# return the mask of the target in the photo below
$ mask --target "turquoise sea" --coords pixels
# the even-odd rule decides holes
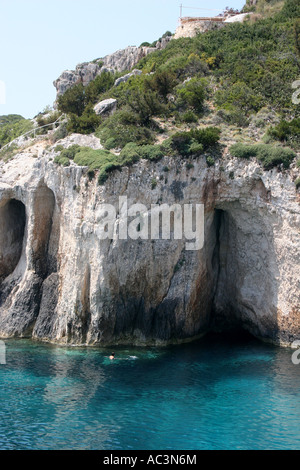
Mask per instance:
[[[300,449],[300,365],[294,365],[291,360],[292,350],[280,348],[262,343],[251,337],[240,337],[209,336],[197,342],[163,348],[115,348],[116,358],[113,362],[107,357],[112,350],[92,348],[67,348],[39,343],[28,340],[6,340],[7,365],[0,365],[0,387],[1,397],[0,420],[0,449],[63,449],[148,450],[247,449]]]

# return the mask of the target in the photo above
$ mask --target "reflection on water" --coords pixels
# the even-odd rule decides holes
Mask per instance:
[[[211,336],[195,343],[165,348],[117,348],[115,361],[109,359],[110,350],[81,348],[64,348],[22,340],[7,341],[7,366],[0,366],[0,386],[1,398],[0,421],[0,449],[230,449],[300,449],[300,367],[291,363],[291,351],[260,343],[252,338],[235,339]]]

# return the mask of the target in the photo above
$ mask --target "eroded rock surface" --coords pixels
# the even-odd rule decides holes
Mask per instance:
[[[77,65],[75,70],[68,70],[63,72],[53,83],[57,91],[57,97],[64,93],[76,83],[81,83],[85,86],[93,80],[104,71],[119,72],[130,70],[144,57],[157,48],[141,47],[130,46],[125,49],[116,51],[115,53],[106,56],[102,59]]]
[[[98,186],[96,179],[89,181],[86,168],[76,166],[73,162],[64,169],[53,162],[54,153],[50,151],[35,159],[26,151],[7,163],[0,162],[0,215],[1,225],[0,248],[0,336],[26,336],[66,344],[161,343],[187,340],[203,334],[212,328],[218,330],[236,325],[244,327],[257,336],[281,344],[289,344],[300,337],[299,294],[299,201],[292,178],[292,171],[263,171],[256,161],[240,161],[229,157],[209,169],[204,158],[193,159],[193,168],[188,169],[184,159],[166,157],[159,162],[141,161],[131,167],[112,172],[105,186]],[[124,216],[119,205],[119,196],[127,196],[128,204],[141,203],[150,208],[151,204],[164,203],[170,204],[201,203],[205,204],[205,245],[200,251],[186,251],[185,240],[99,240],[100,204],[111,203],[117,208],[116,228]],[[101,148],[95,140],[93,148]]]

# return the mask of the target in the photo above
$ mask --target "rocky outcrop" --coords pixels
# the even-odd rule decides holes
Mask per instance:
[[[117,106],[117,101],[118,100],[110,98],[112,99],[107,99],[102,101],[98,103],[94,106],[94,110],[97,115],[107,115],[111,114],[116,110]]]
[[[119,78],[115,81],[114,86],[118,86],[122,83],[124,83],[128,81],[132,76],[141,75],[142,73],[142,71],[137,69],[134,69],[134,70],[127,74]]]
[[[131,46],[125,49],[116,51],[115,53],[106,56],[102,59],[97,59],[96,61],[79,64],[74,71],[64,71],[57,80],[56,79],[53,83],[57,91],[57,97],[62,94],[76,83],[81,83],[85,86],[93,80],[104,71],[119,72],[130,70],[144,57],[157,48]]]
[[[300,337],[299,292],[299,197],[296,193],[292,171],[281,172],[276,169],[264,172],[255,160],[245,162],[228,157],[208,168],[204,157],[193,159],[191,165],[186,166],[186,160],[166,157],[159,162],[141,161],[131,167],[112,172],[105,186],[98,186],[96,179],[91,181],[86,168],[77,166],[72,162],[70,167],[60,167],[54,163],[54,150],[46,151],[37,159],[24,151],[7,163],[0,162],[0,316],[0,337],[25,336],[66,344],[147,344],[183,341],[202,335],[212,328],[218,330],[234,326],[242,326],[257,336],[279,344],[289,344]],[[100,236],[103,203],[113,204],[117,211],[114,230],[124,221],[124,206],[119,207],[119,196],[127,196],[129,205],[141,202],[150,209],[152,204],[163,203],[172,204],[203,203],[205,208],[205,244],[200,251],[186,251],[185,240],[103,240]],[[91,137],[94,149],[102,147],[95,137]]]
[[[120,72],[129,71],[144,57],[153,51],[164,49],[172,38],[172,36],[167,36],[159,39],[157,42],[155,47],[142,47],[130,46],[124,49],[119,50],[102,58],[97,59],[91,62],[88,62],[77,65],[75,70],[68,70],[63,72],[58,79],[53,82],[53,84],[57,91],[57,97],[62,94],[76,83],[81,83],[85,86],[93,80],[104,71],[115,72]]]

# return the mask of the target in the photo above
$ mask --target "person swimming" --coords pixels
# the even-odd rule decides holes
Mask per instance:
[[[115,354],[113,351],[109,357],[110,361],[111,360],[115,359]]]

